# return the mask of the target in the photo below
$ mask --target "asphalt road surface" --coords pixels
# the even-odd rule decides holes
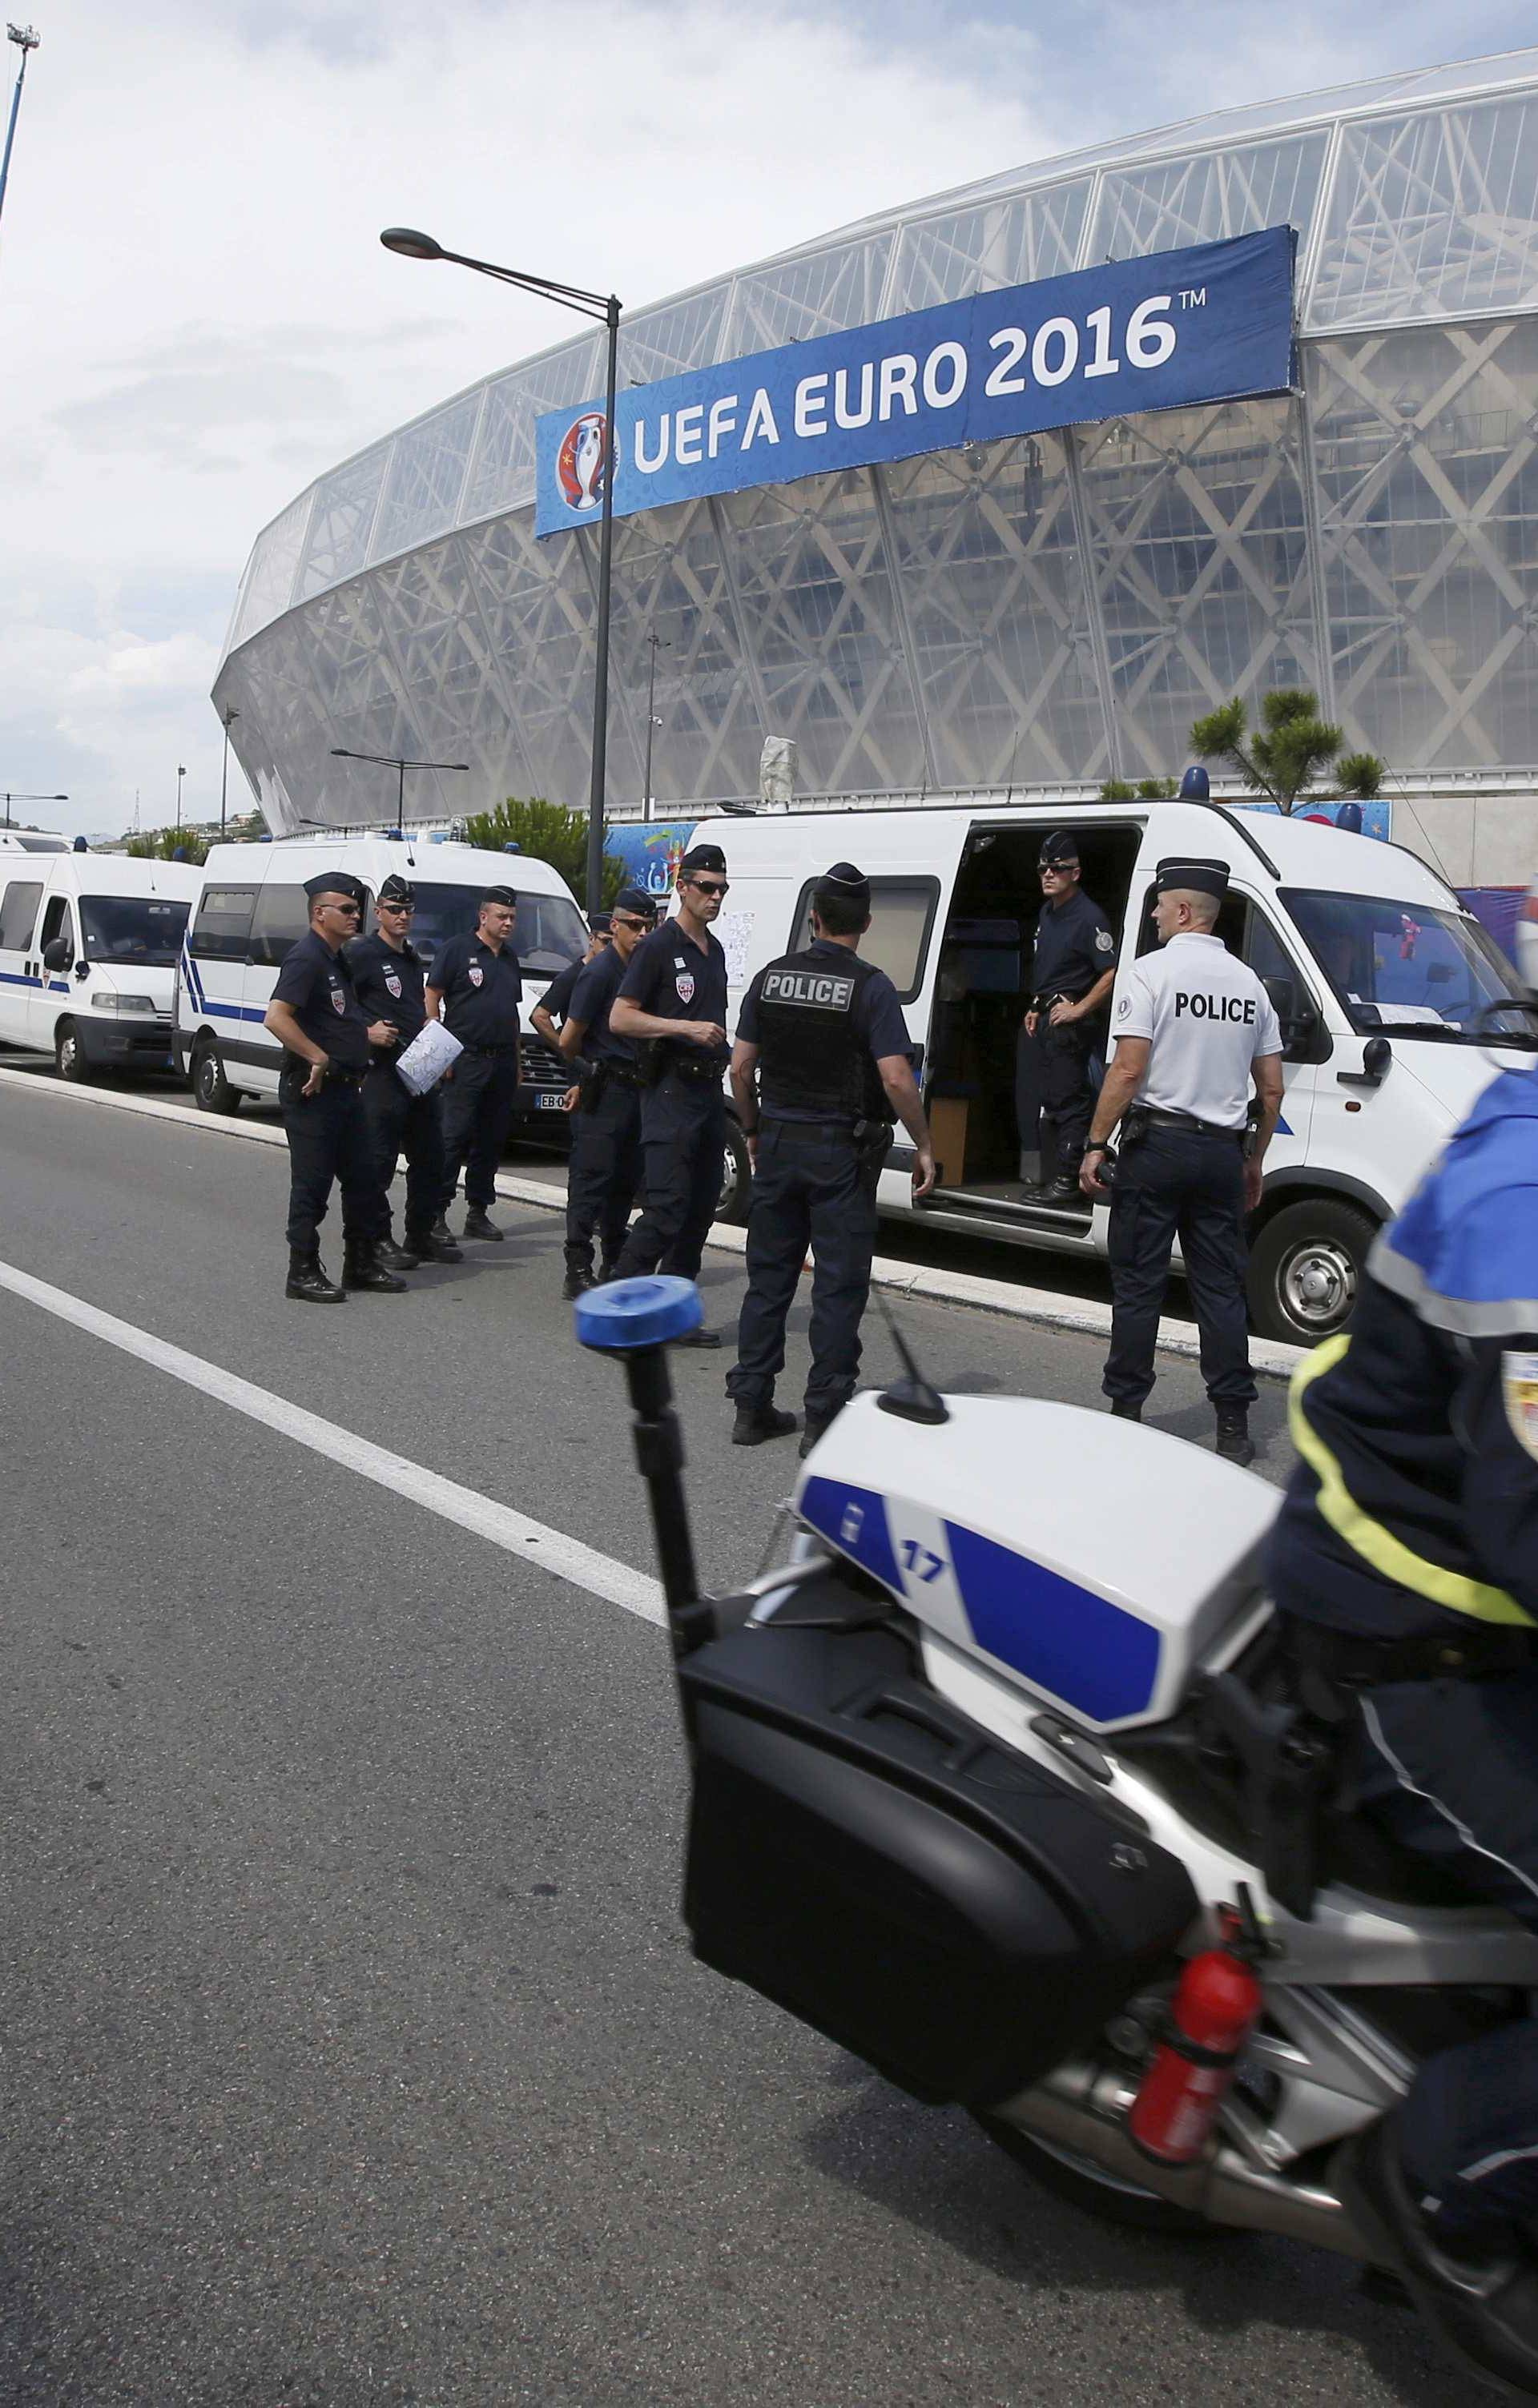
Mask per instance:
[[[615,1369],[571,1343],[554,1214],[501,1205],[508,1240],[413,1278],[410,1294],[315,1312],[283,1302],[285,1159],[279,1150],[14,1088],[0,1094],[0,1369],[5,1404],[4,1617],[0,1617],[0,2401],[38,2408],[703,2408],[756,2398],[780,2408],[1013,2408],[1013,2403],[1444,2403],[1450,2394],[1408,2312],[1368,2297],[1344,2260],[1258,2239],[1175,2243],[1107,2230],[1038,2192],[962,2115],[922,2110],[773,2009],[693,1963],[677,1911],[684,1776],[664,1638],[644,1613],[652,1555]],[[675,1357],[702,1570],[712,1584],[752,1573],[795,1467],[792,1448],[729,1449],[723,1354]],[[1094,1343],[940,1305],[908,1304],[904,1328],[941,1387],[1099,1400]],[[1203,1440],[1211,1426],[1193,1366],[1166,1365],[1153,1418]],[[741,1270],[717,1256],[703,1281],[712,1320],[729,1326]],[[1286,1470],[1280,1389],[1268,1383],[1258,1417],[1268,1471]],[[572,1575],[571,1539],[620,1565],[606,1595]],[[397,1495],[395,1456],[459,1486]],[[872,1330],[867,1373],[887,1376],[889,1343]]]

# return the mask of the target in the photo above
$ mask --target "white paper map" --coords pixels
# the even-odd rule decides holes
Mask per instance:
[[[430,1092],[464,1050],[461,1042],[438,1021],[428,1019],[414,1040],[399,1055],[394,1067],[412,1095],[421,1096]]]
[[[729,986],[735,991],[747,983],[749,946],[755,915],[751,911],[722,912],[712,926],[712,932],[722,945],[726,957]]]

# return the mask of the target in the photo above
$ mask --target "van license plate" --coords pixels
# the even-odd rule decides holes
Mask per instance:
[[[564,1091],[539,1091],[537,1096],[537,1109],[543,1111],[559,1111],[564,1109]]]

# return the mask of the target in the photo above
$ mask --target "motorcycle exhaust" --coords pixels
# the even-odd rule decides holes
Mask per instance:
[[[1259,2168],[1220,2137],[1197,2162],[1182,2168],[1157,2164],[1143,2155],[1130,2139],[1126,2121],[1136,2095],[1135,2085],[1112,2068],[1071,2061],[990,2114],[1046,2146],[1076,2157],[1117,2180],[1186,2209],[1217,2226],[1261,2232],[1317,2245],[1369,2264],[1373,2257],[1340,2199],[1327,2188]]]

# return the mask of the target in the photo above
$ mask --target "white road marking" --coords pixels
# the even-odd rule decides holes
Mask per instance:
[[[662,1592],[658,1582],[565,1534],[412,1462],[6,1263],[0,1261],[0,1287],[354,1473],[655,1626],[666,1622]]]

